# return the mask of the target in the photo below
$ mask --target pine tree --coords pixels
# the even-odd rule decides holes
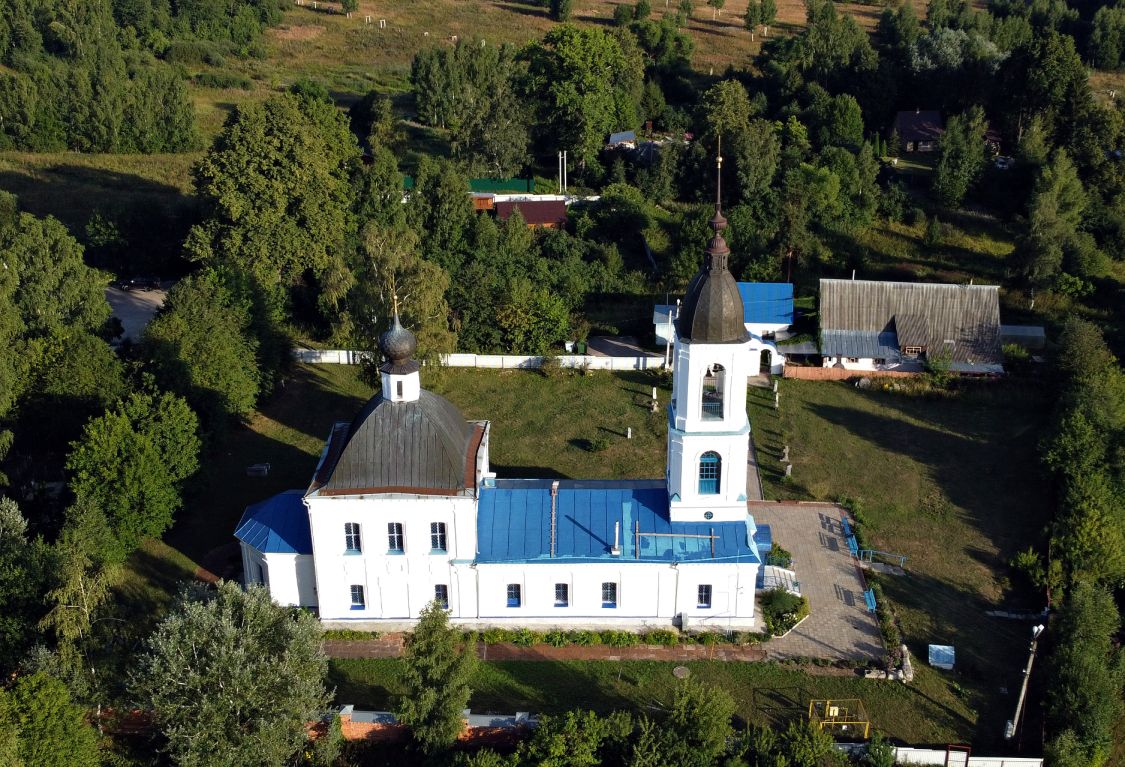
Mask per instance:
[[[434,753],[453,744],[465,726],[462,714],[468,703],[470,695],[469,681],[475,669],[476,659],[472,643],[461,643],[459,632],[449,625],[446,612],[437,602],[433,602],[422,611],[419,622],[409,640],[403,658],[404,667],[402,680],[405,691],[397,712],[399,720],[410,728],[414,739],[426,753]]]

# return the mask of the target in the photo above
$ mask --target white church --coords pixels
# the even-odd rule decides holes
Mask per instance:
[[[416,620],[422,609],[435,600],[448,610],[452,623],[467,626],[579,627],[587,626],[755,629],[755,588],[762,562],[745,496],[750,427],[745,406],[750,344],[741,296],[727,266],[729,251],[721,233],[727,224],[717,207],[703,267],[691,282],[676,321],[673,392],[668,410],[667,476],[657,480],[506,480],[489,470],[489,421],[467,421],[451,402],[420,387],[415,337],[398,322],[380,338],[382,390],[348,423],[335,424],[307,489],[287,491],[247,508],[235,533],[241,544],[245,582],[265,584],[277,603],[314,609],[328,626],[377,629]]]

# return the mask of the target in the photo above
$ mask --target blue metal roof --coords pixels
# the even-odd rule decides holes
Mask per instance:
[[[307,509],[302,501],[303,490],[289,490],[246,508],[235,533],[235,538],[264,553],[313,554]]]
[[[794,292],[792,283],[761,283],[739,282],[738,287],[744,306],[744,323],[792,325],[794,320]]]
[[[478,511],[478,563],[512,563],[564,561],[738,561],[759,562],[757,551],[749,539],[754,523],[748,515],[746,522],[684,523],[670,521],[667,490],[664,481],[560,481],[557,501],[555,558],[551,558],[551,480],[497,480],[494,487],[484,487],[480,493]],[[614,539],[615,523],[620,523],[620,557],[611,555]],[[713,560],[710,539],[678,537],[681,535],[715,535]],[[640,525],[640,552],[637,556],[635,526]]]
[[[893,332],[856,331],[851,330],[821,330],[821,353],[826,356],[877,359],[885,359],[889,361],[900,361],[897,335]]]

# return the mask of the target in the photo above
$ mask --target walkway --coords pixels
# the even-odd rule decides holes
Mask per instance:
[[[810,616],[785,637],[772,640],[765,646],[770,659],[810,657],[838,660],[847,659],[862,660],[883,658],[882,640],[875,615],[867,611],[863,596],[864,582],[854,560],[849,553],[840,523],[840,508],[832,504],[810,504],[760,502],[748,504],[756,523],[770,525],[774,541],[791,552],[802,593],[810,602]]]
[[[760,501],[764,498],[762,485],[760,478],[756,449],[753,438],[752,432],[748,437],[749,441],[749,447],[746,477],[746,498],[750,501]]]
[[[106,301],[110,304],[112,312],[122,323],[123,329],[122,340],[128,339],[135,342],[141,339],[144,329],[163,305],[166,297],[166,291],[162,289],[126,291],[108,286],[105,290]]]

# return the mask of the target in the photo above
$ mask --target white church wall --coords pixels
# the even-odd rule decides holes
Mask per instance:
[[[313,556],[281,553],[263,553],[251,547],[245,543],[241,543],[244,585],[259,584],[266,586],[273,600],[279,605],[286,606],[317,607],[317,598]]]
[[[466,497],[381,496],[365,498],[315,497],[307,500],[316,566],[317,592],[322,618],[327,620],[398,619],[415,618],[434,597],[434,584],[448,584],[452,602],[453,593],[450,563],[456,559],[472,561],[476,551],[475,499]],[[347,553],[344,524],[349,522],[360,523],[362,552]],[[443,553],[432,550],[431,523],[445,523],[447,549]],[[402,524],[403,553],[389,552],[388,522]],[[353,585],[364,586],[364,609],[353,609],[351,589]]]

